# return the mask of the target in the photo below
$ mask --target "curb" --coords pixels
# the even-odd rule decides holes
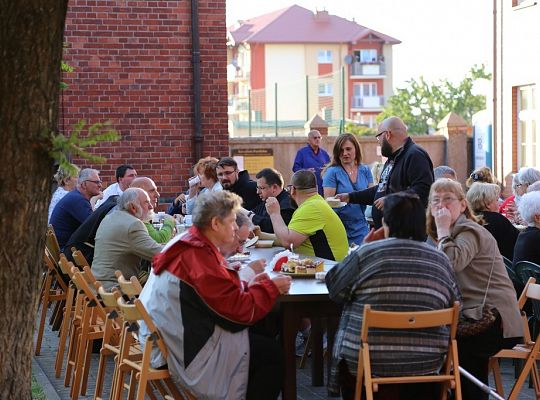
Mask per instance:
[[[44,372],[39,363],[33,355],[32,360],[32,371],[36,380],[41,387],[45,395],[48,400],[61,400],[61,399],[47,376]]]

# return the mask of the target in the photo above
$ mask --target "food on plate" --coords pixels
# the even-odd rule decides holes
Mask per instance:
[[[310,258],[306,258],[298,260],[290,260],[285,263],[281,264],[281,271],[286,273],[303,274],[314,274],[317,272],[324,272],[324,261],[317,261]]]
[[[341,203],[340,199],[333,197],[328,197],[326,200],[328,204],[332,207],[338,207],[342,204]]]

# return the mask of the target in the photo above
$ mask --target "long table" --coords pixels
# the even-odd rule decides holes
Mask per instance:
[[[310,317],[312,326],[311,333],[312,344],[312,385],[317,386],[324,386],[323,346],[322,348],[324,327],[327,332],[327,346],[329,353],[333,347],[333,342],[341,312],[341,306],[331,301],[325,283],[311,278],[293,278],[289,293],[279,296],[277,303],[281,316],[280,324],[282,339],[283,354],[285,361],[283,400],[296,399],[296,366],[295,341],[300,319],[304,317]],[[250,260],[265,259],[268,264],[277,253],[284,250],[281,246],[272,248],[250,248]],[[329,270],[336,262],[322,259],[324,263],[325,271]],[[271,276],[276,275],[267,264],[266,272]],[[327,358],[329,367],[331,358],[329,354]]]

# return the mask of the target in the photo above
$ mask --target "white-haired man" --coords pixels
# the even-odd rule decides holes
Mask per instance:
[[[95,252],[92,267],[92,271],[97,279],[108,289],[116,284],[115,270],[120,270],[126,279],[139,275],[142,260],[151,261],[154,255],[161,251],[163,246],[151,238],[143,222],[148,218],[148,214],[154,209],[148,195],[142,188],[129,188],[117,199],[118,208],[104,218],[97,231],[95,241]]]

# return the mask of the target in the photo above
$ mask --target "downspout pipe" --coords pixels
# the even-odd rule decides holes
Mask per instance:
[[[192,42],[192,55],[193,77],[193,112],[194,124],[193,141],[194,145],[193,150],[193,164],[203,157],[202,156],[203,137],[202,132],[201,105],[201,68],[199,35],[198,0],[191,0],[191,20]]]

